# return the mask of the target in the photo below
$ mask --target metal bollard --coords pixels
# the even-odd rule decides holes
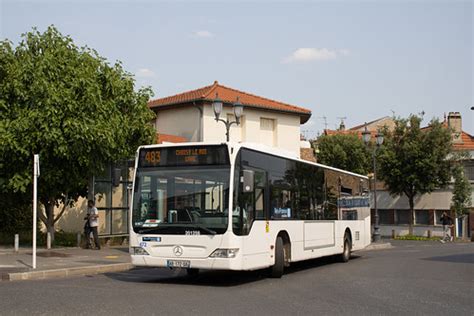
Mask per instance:
[[[427,233],[427,237],[430,238],[431,238],[432,234],[431,230],[428,230]]]
[[[396,236],[396,232],[393,228],[392,230],[392,238],[393,240]]]
[[[15,234],[14,237],[14,250],[17,254],[19,251],[19,234]]]
[[[51,249],[51,233],[49,232],[47,232],[47,249]]]
[[[81,246],[81,236],[82,236],[80,232],[78,232],[77,235],[77,247],[80,248]]]

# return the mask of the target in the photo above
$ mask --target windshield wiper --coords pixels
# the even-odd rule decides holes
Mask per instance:
[[[159,227],[155,227],[142,229],[138,231],[139,234],[152,233],[166,233],[166,231],[168,231],[173,228],[181,228],[183,229],[183,233],[185,232],[186,228],[196,228],[201,229],[207,233],[212,235],[216,235],[218,233],[217,232],[204,226],[197,224],[193,224],[189,226],[187,225],[182,225],[178,224],[178,225],[175,224],[167,225],[166,224]]]
[[[204,226],[200,225],[194,224],[195,227],[199,228],[212,235],[216,235],[216,231],[210,229]]]
[[[150,233],[156,232],[157,234],[160,230],[160,228],[158,227],[154,227],[152,228],[148,228],[139,230],[138,232],[139,234]]]

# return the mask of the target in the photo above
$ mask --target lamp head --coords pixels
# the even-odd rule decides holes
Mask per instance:
[[[237,124],[240,124],[240,118],[242,117],[243,111],[243,105],[240,103],[239,98],[238,96],[237,99],[233,106],[234,106],[234,113],[236,120]]]
[[[216,97],[212,104],[213,109],[215,116],[215,120],[218,121],[219,119],[220,114],[222,113],[222,109],[223,105],[222,100],[220,100],[217,93],[216,92]]]
[[[377,132],[376,137],[376,142],[377,146],[379,146],[383,144],[384,138],[383,134],[381,132]]]
[[[365,128],[363,132],[362,133],[362,138],[365,144],[368,144],[370,140],[371,136],[371,134],[369,130],[368,132],[367,125],[365,125]]]

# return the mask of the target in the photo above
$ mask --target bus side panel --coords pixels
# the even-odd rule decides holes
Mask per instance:
[[[364,248],[370,244],[370,218],[367,218],[363,220],[337,221],[336,220],[336,225],[337,243],[339,247],[341,253],[343,249],[343,240],[346,229],[350,230],[352,241],[352,250],[360,250]]]
[[[315,222],[304,222],[303,231],[304,229],[304,249],[307,250],[321,248],[330,247],[335,246],[335,226],[334,221],[319,221]]]
[[[273,251],[270,246],[273,244],[271,238],[271,233],[267,230],[266,221],[254,221],[250,232],[248,236],[242,236],[243,243],[242,244],[242,265],[244,270],[251,270],[263,268],[273,265],[274,260],[273,257]]]

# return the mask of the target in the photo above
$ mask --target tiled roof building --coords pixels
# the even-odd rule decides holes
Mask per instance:
[[[309,109],[263,97],[222,85],[215,81],[212,85],[153,100],[148,103],[149,108],[156,113],[155,128],[160,135],[169,135],[167,140],[160,140],[173,142],[184,140],[194,142],[220,142],[226,140],[226,128],[222,122],[216,122],[212,106],[217,97],[222,101],[223,107],[220,119],[231,121],[235,121],[234,104],[237,100],[243,105],[243,112],[239,125],[235,124],[231,125],[229,134],[231,142],[245,142],[256,143],[278,148],[293,153],[298,157],[300,156],[300,126],[309,120],[311,113]],[[180,138],[172,138],[173,135]]]

